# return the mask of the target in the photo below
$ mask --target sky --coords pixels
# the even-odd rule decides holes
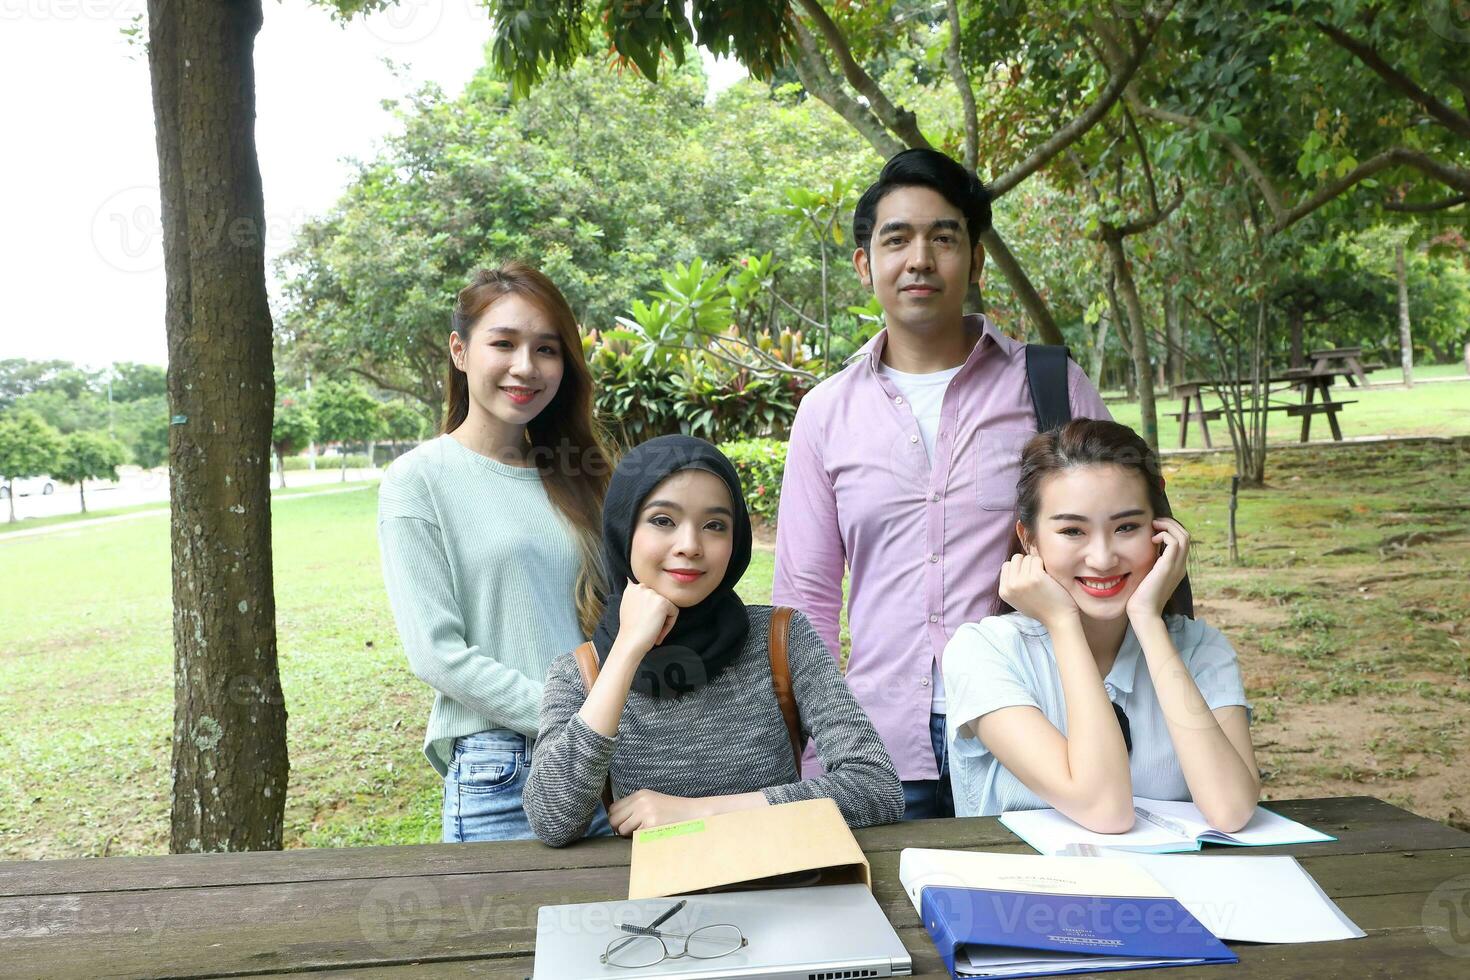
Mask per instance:
[[[61,359],[99,368],[115,361],[166,363],[163,269],[156,156],[149,76],[142,46],[128,43],[123,32],[146,7],[146,0],[0,0],[0,131],[8,135],[0,155],[0,228],[0,275],[6,298],[0,313],[0,358]],[[264,0],[264,24],[255,42],[257,139],[267,221],[267,264],[289,246],[295,229],[333,204],[352,174],[351,158],[369,158],[395,123],[380,105],[431,81],[456,95],[480,65],[491,28],[478,0],[401,0],[394,9],[343,26],[306,0]],[[730,84],[745,73],[732,63],[714,65],[705,55],[714,88]]]

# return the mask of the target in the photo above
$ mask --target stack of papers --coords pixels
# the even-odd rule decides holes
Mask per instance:
[[[1176,960],[1136,959],[1114,956],[1107,957],[1105,964],[1099,962],[1097,957],[1078,958],[1075,954],[1050,952],[1012,947],[986,947],[969,945],[963,948],[962,958],[957,958],[954,975],[964,977],[1024,977],[1096,970],[1103,968],[1114,970],[1180,965]]]
[[[1268,846],[1334,841],[1332,837],[1259,806],[1246,827],[1233,833],[1226,833],[1212,828],[1195,805],[1189,802],[1165,801],[1134,797],[1136,823],[1130,831],[1120,834],[1102,834],[1089,831],[1054,809],[1009,811],[1001,815],[1000,822],[1040,853],[1050,855],[1066,854],[1073,845],[1090,845],[1116,850],[1146,853],[1199,851],[1204,842],[1240,846]]]
[[[1222,939],[1275,944],[1320,942],[1362,938],[1365,934],[1334,903],[1293,856],[1146,854],[1119,854],[1149,873],[1213,934]]]

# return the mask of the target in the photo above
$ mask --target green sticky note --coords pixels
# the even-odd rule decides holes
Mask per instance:
[[[652,841],[704,832],[706,823],[702,820],[693,820],[644,831],[639,831],[637,839],[641,841]]]

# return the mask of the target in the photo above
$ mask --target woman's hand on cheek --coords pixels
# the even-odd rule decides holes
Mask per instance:
[[[1062,618],[1079,616],[1079,608],[1064,586],[1047,571],[1039,554],[1014,555],[1002,568],[999,583],[999,596],[1019,612],[1039,621],[1050,628]]]
[[[680,822],[705,816],[707,812],[703,799],[678,797],[643,789],[615,801],[608,815],[610,824],[619,835],[630,836],[637,830]]]
[[[679,612],[678,607],[651,588],[629,581],[623,594],[619,608],[619,631],[615,645],[640,658],[665,638],[673,627]]]
[[[1164,607],[1184,577],[1187,569],[1187,561],[1190,539],[1187,531],[1176,521],[1170,518],[1158,518],[1153,521],[1152,526],[1155,532],[1152,538],[1153,543],[1163,546],[1163,552],[1128,601],[1127,612],[1130,617],[1156,618],[1161,615]]]

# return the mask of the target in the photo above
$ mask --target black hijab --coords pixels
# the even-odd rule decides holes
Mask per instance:
[[[610,586],[606,609],[592,637],[600,663],[605,663],[619,630],[619,608],[628,580],[638,582],[631,567],[631,543],[644,503],[659,483],[678,471],[694,469],[710,472],[726,483],[732,502],[732,554],[723,579],[709,595],[697,605],[681,609],[669,635],[644,656],[631,688],[658,698],[672,698],[691,691],[714,679],[738,657],[750,630],[745,604],[733,590],[750,563],[753,536],[738,474],[730,462],[714,445],[693,437],[677,435],[655,438],[638,446],[621,459],[611,479],[603,509],[603,556]]]

